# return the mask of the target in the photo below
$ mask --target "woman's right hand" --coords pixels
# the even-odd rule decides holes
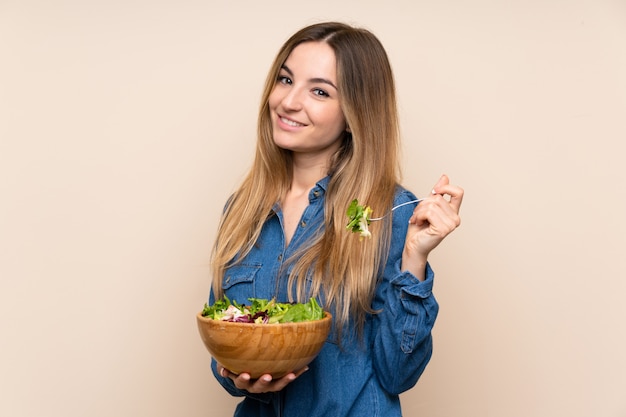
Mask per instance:
[[[231,372],[218,363],[217,365],[217,369],[220,375],[231,379],[234,383],[236,388],[247,391],[251,393],[263,393],[280,391],[302,374],[309,369],[308,366],[296,372],[289,373],[278,379],[274,380],[270,374],[266,374],[257,379],[251,379],[249,373],[242,373],[238,375]]]

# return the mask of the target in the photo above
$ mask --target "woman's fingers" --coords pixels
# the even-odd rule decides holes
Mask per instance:
[[[417,205],[409,221],[409,226],[405,248],[407,257],[413,257],[419,261],[412,262],[417,265],[449,234],[459,226],[461,221],[459,214],[464,192],[462,188],[455,185],[450,184],[449,179],[446,175],[442,175],[433,188],[433,195]]]
[[[464,191],[461,187],[454,185],[450,184],[448,176],[444,174],[440,178],[433,188],[433,194],[446,195],[450,195],[450,200],[449,204],[458,214],[463,199]]]
[[[422,210],[417,210],[415,214],[416,221],[415,224],[423,229],[425,233],[431,236],[438,236],[442,238],[444,237],[457,227],[458,216],[454,210],[449,205],[441,207],[433,204],[430,208],[423,207]]]
[[[263,375],[257,379],[252,379],[248,373],[234,374],[222,366],[219,366],[218,369],[221,376],[230,378],[238,389],[245,390],[252,393],[259,393],[280,391],[304,372],[310,368],[306,367],[296,372],[289,373],[278,379],[273,379],[270,374]]]
[[[430,226],[430,230],[431,234],[437,234],[431,232],[438,230],[446,234],[460,225],[460,219],[457,206],[450,202],[440,195],[436,195],[420,203],[416,208],[410,222],[418,226]]]

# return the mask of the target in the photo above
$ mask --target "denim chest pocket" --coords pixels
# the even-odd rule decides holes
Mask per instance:
[[[249,297],[255,297],[255,288],[254,284],[256,275],[260,270],[263,264],[257,263],[248,263],[234,266],[230,268],[225,272],[222,284],[223,289],[231,300],[235,300],[241,303],[245,303]]]

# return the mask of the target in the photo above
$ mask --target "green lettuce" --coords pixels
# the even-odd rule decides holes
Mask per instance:
[[[284,323],[308,321],[322,319],[324,315],[323,309],[319,305],[313,297],[306,303],[282,303],[276,302],[274,298],[270,300],[255,298],[249,298],[250,305],[241,305],[225,296],[221,299],[216,301],[211,305],[205,304],[204,308],[202,312],[202,316],[217,320],[251,323]]]
[[[372,210],[369,206],[364,206],[359,204],[357,199],[354,199],[349,206],[346,213],[349,219],[349,223],[347,224],[346,229],[351,231],[354,233],[359,233],[361,238],[368,237],[366,238],[371,238],[371,233],[368,228],[370,221]]]

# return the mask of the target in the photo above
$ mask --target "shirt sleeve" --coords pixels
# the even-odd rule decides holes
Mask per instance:
[[[415,206],[409,205],[394,211],[393,216],[392,234],[389,254],[382,278],[377,288],[373,302],[373,308],[377,313],[373,315],[374,326],[371,338],[373,365],[378,378],[384,389],[391,394],[399,394],[413,387],[423,372],[432,355],[432,330],[438,311],[438,305],[432,293],[434,274],[430,266],[426,265],[426,280],[420,281],[411,273],[400,269],[408,222]],[[403,190],[396,199],[396,204],[415,199],[411,193]]]

